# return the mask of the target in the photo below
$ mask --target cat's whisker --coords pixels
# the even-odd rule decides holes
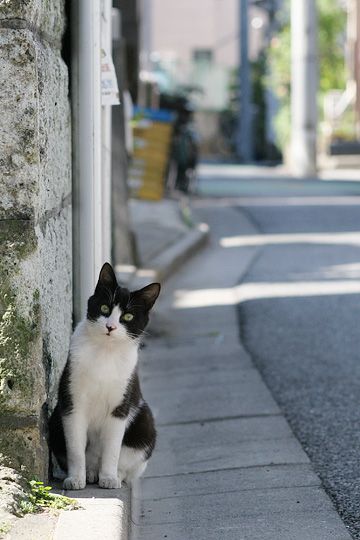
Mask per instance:
[[[128,332],[127,335],[132,338],[135,339],[140,339],[140,338],[142,334],[138,335],[140,334],[136,334]]]
[[[143,329],[141,335],[144,335],[151,336],[151,333],[148,332],[144,330]]]

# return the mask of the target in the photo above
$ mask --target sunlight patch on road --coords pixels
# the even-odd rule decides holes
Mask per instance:
[[[236,206],[241,207],[269,207],[278,206],[283,208],[289,206],[293,207],[300,206],[304,206],[308,207],[315,206],[360,206],[360,197],[356,196],[298,196],[294,197],[290,196],[277,196],[279,197],[270,196],[264,197],[256,195],[257,196],[228,197],[206,198],[206,194],[205,197],[200,199],[194,199],[191,205],[195,208],[200,208],[212,206],[217,207],[232,207]]]
[[[190,308],[229,305],[236,304],[236,288],[224,288],[220,289],[206,289],[190,291],[186,291],[180,290],[175,292],[175,300],[173,305],[177,309],[185,309]]]
[[[339,278],[354,279],[360,279],[360,263],[354,263],[352,264],[347,264],[335,265],[321,268],[319,272],[322,278],[335,279],[333,278],[341,279]]]
[[[353,232],[335,233],[308,233],[278,234],[250,235],[227,237],[221,238],[219,242],[221,247],[228,248],[238,247],[259,246],[279,244],[328,244],[333,245],[335,244],[360,245],[360,231],[351,231]]]
[[[173,308],[178,309],[203,308],[203,307],[233,305],[247,301],[272,298],[309,297],[316,296],[337,295],[360,294],[360,281],[325,281],[303,282],[295,281],[297,282],[261,283],[252,283],[236,286],[232,288],[207,289],[193,290],[176,290]]]

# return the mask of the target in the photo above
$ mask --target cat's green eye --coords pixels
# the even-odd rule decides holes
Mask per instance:
[[[127,322],[130,322],[134,317],[134,315],[130,313],[125,313],[122,318]]]
[[[110,309],[109,306],[108,306],[104,304],[103,306],[102,304],[100,309],[102,314],[104,315],[108,315],[110,313]]]

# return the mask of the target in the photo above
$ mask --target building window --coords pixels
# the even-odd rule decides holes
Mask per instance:
[[[212,63],[213,59],[213,51],[210,49],[201,48],[203,49],[194,49],[192,53],[193,59],[194,62],[197,63],[208,64]]]

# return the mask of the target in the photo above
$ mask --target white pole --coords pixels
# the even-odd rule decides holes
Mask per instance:
[[[111,150],[112,112],[111,105],[103,105],[101,114],[102,118],[102,261],[111,262],[112,237],[111,226],[111,157]],[[110,56],[112,53],[112,0],[102,0],[102,20],[101,24],[102,46]]]
[[[102,248],[102,208],[101,167],[101,62],[100,54],[101,44],[101,8],[99,0],[72,0],[72,32],[73,38],[72,51],[73,55],[72,74],[73,139],[74,172],[73,185],[73,207],[74,313],[76,322],[84,316],[87,300],[93,291],[103,259]]]
[[[291,167],[293,174],[303,177],[310,177],[316,175],[317,115],[317,44],[316,40],[317,32],[317,21],[315,0],[291,0],[291,62],[292,66],[291,75]]]

